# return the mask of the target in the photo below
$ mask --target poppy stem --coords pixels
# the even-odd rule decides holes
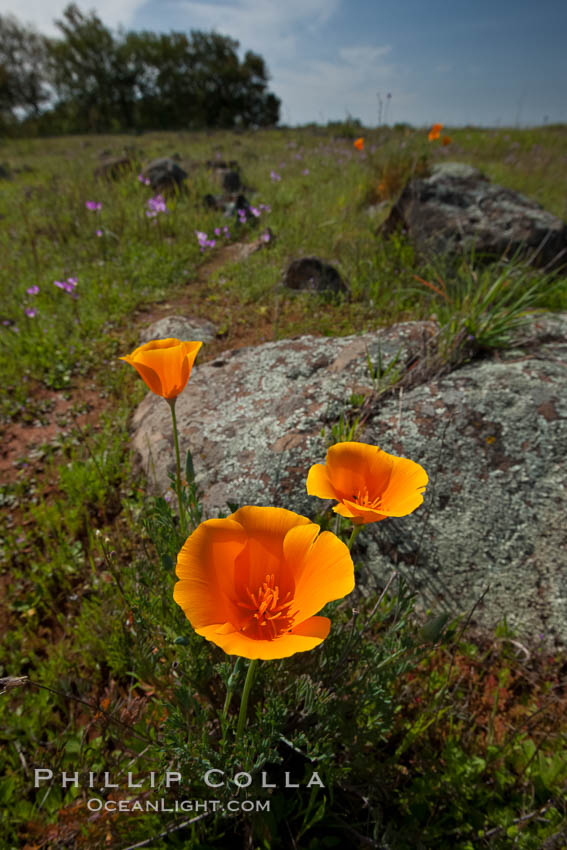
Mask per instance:
[[[254,677],[256,667],[258,663],[258,659],[251,659],[248,669],[243,691],[241,701],[241,703],[235,740],[238,740],[242,735],[244,728],[246,717],[248,700]]]
[[[351,551],[354,542],[357,536],[362,529],[362,525],[354,525],[352,531],[351,535],[347,544],[349,552]]]
[[[181,478],[181,471],[180,456],[177,425],[175,410],[176,397],[167,400],[172,414],[174,441],[176,457],[176,488],[178,504],[181,532],[185,537],[186,529],[185,514],[182,501]]]
[[[227,692],[223,709],[222,718],[226,720],[234,689],[240,675],[243,660],[243,656],[238,656],[235,663],[233,670],[227,682]]]

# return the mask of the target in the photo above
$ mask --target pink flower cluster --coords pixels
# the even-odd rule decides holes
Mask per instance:
[[[158,213],[167,213],[168,211],[163,195],[159,194],[154,197],[150,198],[147,202],[148,210],[146,210],[146,217],[154,217],[158,215]]]
[[[278,173],[273,170],[270,173],[270,175],[272,182],[277,182],[281,181],[281,177]]]
[[[144,175],[140,173],[137,178],[139,182],[143,184],[144,185],[150,185],[151,181],[146,177],[144,177]]]
[[[54,281],[54,285],[59,288],[69,293],[74,295],[76,298],[76,293],[74,293],[75,288],[77,285],[78,281],[76,277],[70,277],[65,281]]]
[[[92,211],[97,211],[101,210],[102,206],[102,202],[86,201],[85,204],[86,208]]]
[[[237,209],[237,213],[240,224],[245,224],[249,213],[255,217],[260,217],[261,213],[260,209],[256,207],[250,205],[247,209]]]
[[[213,248],[216,244],[216,239],[209,239],[207,233],[196,230],[195,233],[202,253],[207,248]],[[214,233],[217,238],[224,236],[225,239],[230,239],[230,232],[228,226],[224,225],[222,228],[218,227],[214,228]]]

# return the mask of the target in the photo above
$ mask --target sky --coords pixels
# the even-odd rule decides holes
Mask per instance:
[[[263,56],[270,75],[269,89],[281,99],[280,123],[292,126],[357,118],[367,127],[404,122],[424,128],[438,121],[449,127],[469,125],[498,127],[567,123],[567,0],[351,0],[92,0],[75,0],[82,12],[94,10],[107,27],[160,32],[202,30],[229,36],[239,41],[241,57],[249,49]],[[59,35],[54,23],[68,3],[61,0],[0,0],[0,14],[14,14],[21,23],[30,24],[45,35]]]

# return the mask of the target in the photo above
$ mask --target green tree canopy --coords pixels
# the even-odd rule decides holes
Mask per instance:
[[[46,70],[47,40],[32,29],[21,25],[13,16],[0,16],[0,118],[3,124],[16,120],[19,112],[21,117],[39,114],[41,107],[49,98]]]
[[[0,19],[0,107],[14,118],[14,105],[23,107],[26,115],[38,117],[51,92],[51,103],[36,122],[39,128],[53,132],[78,132],[141,129],[171,129],[265,125],[276,124],[279,118],[280,100],[267,89],[268,75],[264,59],[249,50],[241,61],[238,55],[239,42],[227,36],[198,31],[161,34],[145,31],[113,32],[106,27],[95,12],[84,13],[74,4],[69,4],[56,24],[61,33],[61,38],[45,39],[20,26],[14,19]],[[11,44],[21,44],[18,52]]]

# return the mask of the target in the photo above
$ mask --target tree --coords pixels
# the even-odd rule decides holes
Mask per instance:
[[[56,98],[54,105],[40,116],[40,127],[49,132],[78,132],[141,129],[184,129],[277,124],[279,113],[279,99],[267,91],[268,76],[263,58],[249,51],[242,62],[238,56],[239,43],[228,36],[202,32],[158,34],[150,32],[111,32],[93,10],[87,15],[71,2],[56,23],[62,38],[45,39],[20,26],[11,18],[0,18],[0,110],[14,118],[17,108],[24,109],[24,115],[38,115],[50,95],[48,82]]]
[[[240,63],[237,53],[239,42],[220,34],[192,31],[191,36],[191,68],[200,109],[200,120],[202,125],[210,127],[224,127],[274,124],[278,122],[280,100],[273,95],[266,92],[268,77],[263,58],[249,51],[245,55],[244,62]]]
[[[70,4],[64,11],[62,20],[57,20],[56,24],[65,38],[51,41],[49,52],[49,59],[51,80],[58,96],[58,108],[65,104],[76,125],[75,130],[91,130],[100,131],[112,129],[117,95],[116,85],[117,79],[115,63],[116,46],[112,33],[103,24],[94,12],[84,15],[75,4]]]
[[[11,123],[20,118],[39,115],[41,106],[51,97],[46,81],[47,40],[30,28],[20,25],[14,16],[0,16],[0,115],[5,123]]]

